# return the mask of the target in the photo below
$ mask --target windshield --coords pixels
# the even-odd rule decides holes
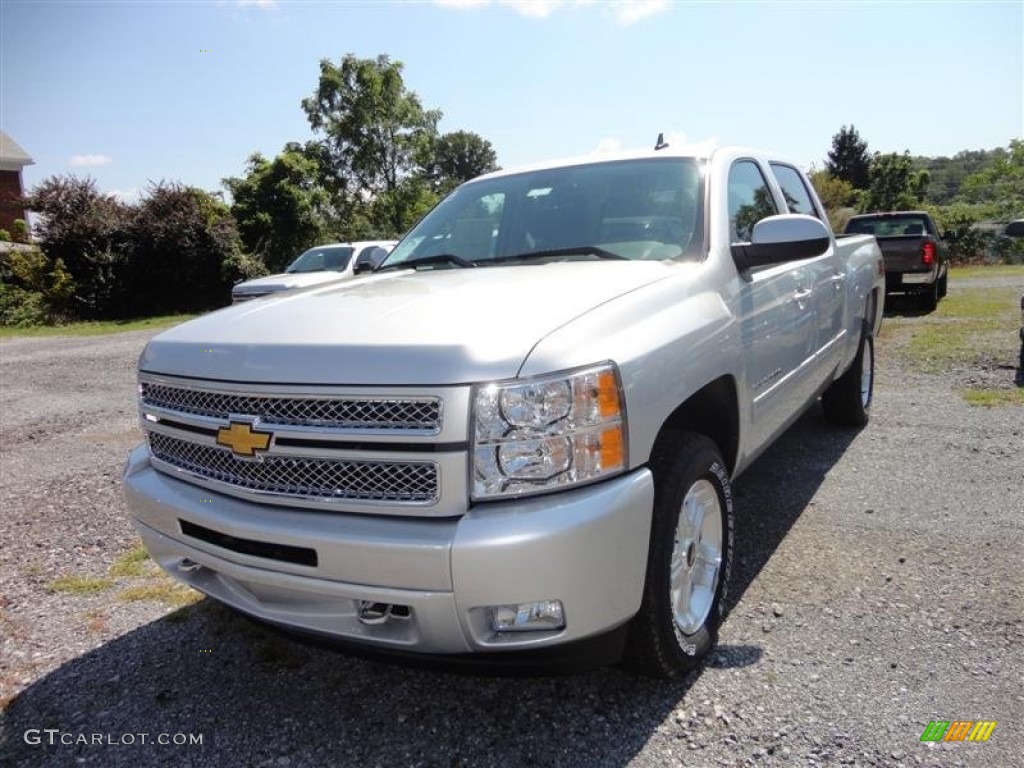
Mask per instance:
[[[346,246],[313,247],[302,254],[286,269],[286,273],[300,273],[330,270],[337,271],[342,271],[346,269],[351,258],[354,249]]]
[[[385,262],[386,267],[400,266],[404,262],[418,262],[438,268],[467,263],[486,267],[489,262],[509,264],[535,253],[539,260],[610,258],[659,260],[688,258],[699,259],[702,251],[702,173],[695,160],[679,158],[649,159],[605,162],[520,173],[465,184],[438,205],[401,242]]]

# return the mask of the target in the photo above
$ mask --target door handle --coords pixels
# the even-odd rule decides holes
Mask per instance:
[[[799,310],[804,311],[807,307],[807,299],[812,295],[812,290],[805,288],[798,288],[794,293],[791,300],[798,306]]]
[[[836,290],[841,290],[843,283],[846,277],[846,273],[842,272],[836,272],[830,279],[829,277],[829,282],[831,282]]]

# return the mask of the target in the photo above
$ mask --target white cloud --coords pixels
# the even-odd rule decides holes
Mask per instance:
[[[100,154],[88,154],[86,155],[73,155],[70,159],[70,165],[75,166],[97,166],[106,165],[112,162],[112,158],[108,156]]]
[[[501,4],[509,7],[524,16],[535,18],[547,18],[554,11],[561,6],[565,4],[562,0],[501,0]]]
[[[473,9],[496,5],[508,7],[523,16],[540,19],[547,18],[560,8],[592,6],[601,8],[604,14],[613,17],[620,25],[630,25],[655,14],[668,10],[669,6],[668,0],[607,0],[600,2],[593,0],[433,0],[434,5],[460,10]]]
[[[648,17],[668,10],[669,5],[668,0],[613,0],[607,4],[607,9],[618,22],[623,25],[630,25]]]

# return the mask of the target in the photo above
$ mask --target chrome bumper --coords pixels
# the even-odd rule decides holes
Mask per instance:
[[[130,454],[123,481],[130,511],[150,555],[173,577],[243,612],[273,623],[386,648],[436,654],[535,649],[581,640],[621,626],[639,609],[645,575],[653,496],[652,476],[646,468],[593,486],[535,498],[479,505],[457,518],[412,519],[303,510],[252,503],[211,492],[157,472],[149,463],[147,448],[141,446]],[[497,634],[491,627],[488,607],[551,599],[562,600],[566,623],[565,629]],[[360,617],[360,607],[374,603],[405,607],[375,623]],[[279,559],[274,548],[316,553],[305,561]],[[182,532],[182,524],[193,533],[196,525],[217,535],[220,545]],[[253,544],[270,546],[265,556],[251,553]]]
[[[901,280],[903,285],[920,285],[933,283],[937,277],[935,270],[931,270],[927,272],[914,273],[902,272]]]

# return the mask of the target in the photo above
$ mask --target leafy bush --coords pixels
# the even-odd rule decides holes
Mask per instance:
[[[11,236],[7,229],[0,229],[0,242],[11,242]]]
[[[175,183],[163,182],[151,187],[135,213],[130,231],[131,251],[118,313],[125,316],[199,311],[225,305],[229,300],[231,281],[223,268],[225,261],[241,251],[241,247],[235,223],[226,204],[218,198],[201,190]]]
[[[42,324],[48,321],[49,315],[43,296],[39,292],[28,291],[16,286],[0,281],[0,325],[12,327],[27,327]]]
[[[45,179],[25,200],[27,208],[41,214],[41,221],[37,227],[38,242],[52,264],[61,261],[76,286],[72,302],[74,314],[86,318],[109,317],[129,252],[128,227],[133,211],[112,196],[99,192],[94,180],[64,175]]]
[[[22,326],[48,322],[58,322],[71,318],[70,303],[75,290],[75,284],[61,260],[52,261],[38,249],[22,247],[5,250],[0,254],[0,289],[5,293],[0,308],[0,324]]]
[[[22,219],[15,219],[12,224],[13,232],[13,241],[20,243],[29,243],[29,236],[27,223]]]
[[[222,276],[225,281],[231,284],[267,275],[270,271],[260,258],[238,250],[227,257],[222,264]]]
[[[54,176],[40,184],[26,200],[27,207],[41,214],[42,221],[36,230],[42,253],[9,268],[8,273],[19,272],[13,286],[38,294],[48,320],[77,318],[116,318],[208,309],[226,304],[233,279],[259,272],[263,265],[243,255],[234,221],[224,201],[205,191],[172,183],[151,185],[141,203],[128,205],[98,191],[94,180]],[[33,309],[23,316],[39,316]],[[28,300],[21,296],[19,306]]]

